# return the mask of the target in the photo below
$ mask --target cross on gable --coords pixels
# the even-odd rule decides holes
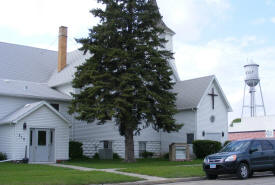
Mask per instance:
[[[212,88],[212,93],[207,94],[212,97],[212,108],[214,111],[215,107],[215,96],[218,96],[218,94],[215,94],[214,89],[214,88]]]

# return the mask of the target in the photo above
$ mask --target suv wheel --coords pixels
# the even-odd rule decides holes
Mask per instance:
[[[212,180],[217,179],[218,175],[212,174],[210,174],[206,173],[206,175],[207,179]]]
[[[249,177],[249,169],[247,164],[243,163],[241,163],[238,168],[237,171],[237,176],[241,179],[245,179]]]

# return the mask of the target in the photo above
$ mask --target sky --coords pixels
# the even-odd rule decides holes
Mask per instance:
[[[173,41],[176,64],[181,80],[194,78],[215,74],[234,111],[229,114],[229,121],[240,116],[242,107],[244,87],[244,71],[243,66],[248,63],[247,60],[251,60],[260,65],[260,76],[266,110],[268,115],[275,115],[275,97],[275,88],[274,84],[275,76],[275,0],[157,0],[164,21],[176,34]],[[98,19],[92,16],[88,11],[94,8],[100,7],[96,0],[80,0],[76,1],[60,0],[0,0],[0,42],[5,42],[49,49],[57,50],[57,43],[58,27],[62,25],[67,26],[69,30],[68,49],[73,51],[79,47],[73,39],[77,38],[87,37],[89,28],[90,28],[98,23]],[[257,89],[257,102],[260,103],[259,89]],[[246,94],[245,102],[248,103],[249,94]],[[262,110],[258,110],[258,115],[262,114]],[[245,111],[244,117],[248,115],[248,111]]]

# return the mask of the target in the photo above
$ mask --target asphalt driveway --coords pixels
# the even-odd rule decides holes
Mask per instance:
[[[216,180],[209,180],[195,181],[178,183],[166,184],[169,185],[210,185],[275,185],[275,175],[274,177],[273,173],[268,172],[265,172],[263,173],[255,173],[254,177],[246,180],[239,180],[232,176],[223,176]]]

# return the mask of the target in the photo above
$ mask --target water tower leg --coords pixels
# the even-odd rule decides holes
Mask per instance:
[[[264,101],[262,91],[261,84],[259,81],[259,84],[261,96],[262,103],[264,112],[264,116],[266,116],[266,111]]]

